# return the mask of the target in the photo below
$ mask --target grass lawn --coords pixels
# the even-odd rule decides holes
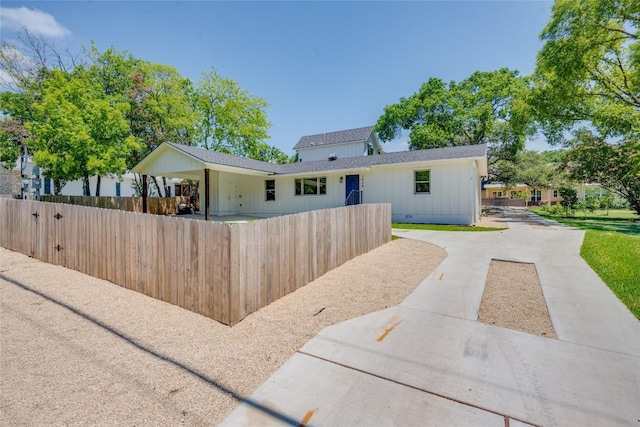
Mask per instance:
[[[495,228],[472,226],[449,225],[437,224],[424,224],[402,223],[393,223],[391,228],[404,229],[431,230],[442,231],[465,231],[472,232],[495,231],[503,230],[506,228]]]
[[[640,318],[640,219],[630,211],[618,211],[610,210],[608,218],[597,212],[588,215],[586,220],[581,217],[571,218],[565,218],[553,216],[538,209],[531,209],[532,212],[568,225],[587,230],[581,250],[582,257],[638,319]]]

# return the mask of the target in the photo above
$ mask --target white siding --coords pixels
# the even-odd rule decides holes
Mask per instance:
[[[336,144],[332,145],[307,148],[297,150],[299,158],[302,161],[327,160],[331,154],[335,154],[339,158],[354,157],[366,155],[366,142],[361,141],[357,142],[342,144]]]
[[[459,224],[475,224],[480,218],[480,186],[476,161],[462,160],[418,165],[400,165],[345,172],[317,173],[312,177],[327,177],[327,195],[295,195],[295,176],[278,176],[260,177],[219,172],[211,174],[211,190],[212,194],[211,213],[217,215],[240,214],[267,217],[312,210],[344,206],[346,196],[345,191],[346,175],[359,174],[363,203],[391,203],[393,220],[397,222],[417,222]],[[430,169],[431,194],[414,194],[414,171]],[[224,182],[235,183],[235,211],[214,207],[214,203],[221,203],[224,196]],[[265,183],[267,179],[275,179],[276,201],[266,201]]]
[[[479,209],[477,196],[479,189],[477,170],[474,170],[472,161],[465,161],[440,163],[415,166],[393,166],[369,170],[364,174],[363,195],[363,201],[367,203],[392,203],[392,216],[394,222],[418,222],[460,224],[473,224],[477,222]],[[414,194],[414,171],[430,169],[430,194]]]
[[[165,151],[152,162],[144,167],[147,175],[162,176],[169,176],[182,178],[199,179],[200,177],[196,171],[200,171],[203,169],[202,162],[196,160],[185,154],[179,152],[169,147],[160,146],[159,150]]]
[[[295,195],[295,176],[275,176],[267,177],[239,176],[238,186],[239,208],[239,213],[248,215],[263,216],[274,216],[312,210],[345,206],[345,184],[339,182],[339,177],[345,175],[338,173],[317,173],[312,177],[327,177],[327,195]],[[267,179],[275,179],[275,201],[266,201],[265,183]]]

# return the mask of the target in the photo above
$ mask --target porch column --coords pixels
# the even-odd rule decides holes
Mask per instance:
[[[210,188],[209,169],[204,169],[204,184],[205,188],[204,195],[205,217],[205,219],[207,222],[210,218],[210,205],[209,200]]]
[[[143,213],[147,213],[147,198],[148,194],[147,179],[147,175],[143,173],[142,178],[142,211]]]

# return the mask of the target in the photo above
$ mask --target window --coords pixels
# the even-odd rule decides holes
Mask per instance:
[[[265,180],[266,197],[266,201],[274,201],[276,200],[275,195],[275,180]]]
[[[325,195],[327,190],[326,185],[326,177],[319,178],[301,178],[295,179],[295,195]]]
[[[517,192],[515,191],[511,191],[510,194],[510,198],[513,198],[511,199],[517,198]]]
[[[557,198],[558,196],[558,190],[553,190],[553,198]]]
[[[414,171],[414,190],[415,194],[426,194],[430,193],[430,170],[422,170],[420,171]]]
[[[541,191],[539,190],[532,190],[531,193],[531,201],[541,201]]]

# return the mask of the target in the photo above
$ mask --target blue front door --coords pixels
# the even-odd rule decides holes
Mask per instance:
[[[346,201],[345,205],[355,205],[360,204],[360,196],[359,175],[346,175],[346,195],[345,193]]]

